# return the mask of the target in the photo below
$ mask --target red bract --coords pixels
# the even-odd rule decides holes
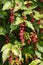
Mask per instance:
[[[9,43],[9,39],[10,41],[8,34],[5,38],[5,42],[8,43]]]
[[[31,41],[29,39],[27,43],[30,45]]]
[[[33,18],[31,18],[31,23],[34,23],[35,19]]]
[[[37,34],[36,33],[32,33],[30,36],[33,43],[36,43],[38,40]]]
[[[39,25],[41,25],[41,20],[38,20],[37,23]]]
[[[33,43],[36,43],[37,42],[37,38],[33,37],[32,40]]]

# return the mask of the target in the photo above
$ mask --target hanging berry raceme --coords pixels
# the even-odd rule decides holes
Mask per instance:
[[[13,23],[14,21],[14,11],[13,13],[14,8],[11,8],[10,11],[10,18],[9,19],[10,23]]]
[[[25,27],[25,23],[21,23],[20,25],[20,29],[19,36],[22,43],[24,43],[25,39],[24,37]]]

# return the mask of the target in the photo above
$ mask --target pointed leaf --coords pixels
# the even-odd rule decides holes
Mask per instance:
[[[14,55],[19,56],[20,53],[18,48],[16,44],[15,46],[12,47],[12,53],[14,53]]]
[[[11,43],[7,43],[9,44],[5,44],[2,48],[1,51],[4,51],[6,49],[11,49],[12,48],[12,44]]]
[[[43,53],[43,47],[37,44],[37,47],[39,51]]]
[[[7,10],[11,8],[12,6],[11,2],[9,1],[7,2],[3,5],[2,11],[3,10]]]
[[[41,62],[40,61],[39,59],[38,59],[34,60],[28,65],[36,65]]]
[[[8,31],[4,28],[0,26],[0,35],[5,35],[7,32]]]
[[[2,58],[3,62],[4,63],[10,55],[10,50],[9,49],[5,49],[2,54]]]
[[[35,50],[35,54],[36,54],[38,58],[42,59],[41,54],[40,52],[36,51]]]
[[[27,27],[32,28],[30,29],[34,30],[34,28],[31,22],[29,21],[25,21]]]

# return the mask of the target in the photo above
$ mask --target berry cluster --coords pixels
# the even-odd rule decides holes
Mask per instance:
[[[33,33],[29,36],[31,37],[31,41],[34,43],[36,43],[38,40],[37,34],[35,33]]]
[[[21,23],[20,26],[20,30],[19,34],[21,42],[24,43],[25,39],[24,37],[25,27],[25,23]]]
[[[14,8],[11,8],[10,11],[10,19],[9,17],[10,23],[12,23],[14,22],[14,11],[13,13]]]

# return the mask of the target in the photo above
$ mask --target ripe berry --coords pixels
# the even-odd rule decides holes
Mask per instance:
[[[41,20],[38,20],[37,23],[39,26],[41,24]]]
[[[29,40],[28,40],[28,41],[29,46],[31,41]]]
[[[31,21],[31,23],[34,23],[34,20],[36,19],[32,18]]]
[[[37,38],[33,37],[32,40],[33,43],[36,43],[37,42]]]
[[[6,36],[5,38],[5,42],[8,43],[9,43],[9,39],[10,41],[9,36]]]
[[[21,27],[25,27],[25,23],[21,23],[20,26]]]
[[[33,43],[36,43],[38,41],[37,34],[36,33],[32,33],[30,36]]]

